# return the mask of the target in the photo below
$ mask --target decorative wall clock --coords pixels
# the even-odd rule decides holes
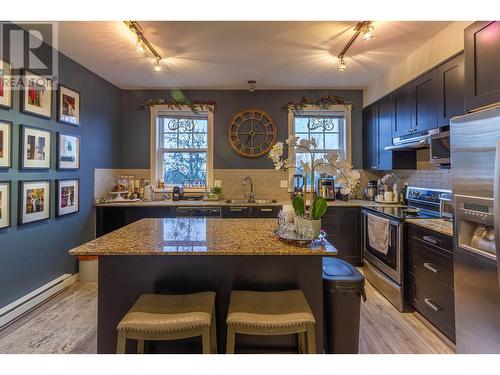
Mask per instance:
[[[262,110],[254,109],[248,109],[243,111],[236,113],[230,121],[228,129],[228,141],[232,148],[239,154],[243,156],[252,158],[259,157],[269,152],[276,140],[277,130],[276,126],[271,116]]]

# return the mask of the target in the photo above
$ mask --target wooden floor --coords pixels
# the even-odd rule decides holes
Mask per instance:
[[[84,353],[89,354],[96,353],[96,309],[97,285],[93,283],[75,283],[67,289],[14,323],[0,331],[0,353]],[[368,283],[366,287],[367,300],[361,307],[360,353],[371,354],[453,353],[451,349],[423,323],[418,319],[415,313],[400,313]]]

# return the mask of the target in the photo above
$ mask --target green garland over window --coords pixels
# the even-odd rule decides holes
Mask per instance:
[[[352,104],[352,102],[346,99],[336,95],[327,95],[316,98],[312,98],[302,97],[299,102],[288,102],[286,105],[282,106],[282,110],[288,111],[289,110],[296,112],[301,112],[308,106],[316,106],[322,109],[328,109],[334,105],[343,105],[347,106]]]

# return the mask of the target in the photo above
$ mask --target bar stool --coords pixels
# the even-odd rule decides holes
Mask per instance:
[[[315,331],[315,319],[302,291],[298,290],[286,290],[288,291],[269,292],[235,291],[231,293],[227,319],[228,328],[227,333],[226,353],[230,354],[234,353],[236,333],[255,335],[275,335],[298,334],[298,344],[300,353],[316,354]]]
[[[140,354],[144,353],[144,340],[172,340],[202,336],[203,354],[217,353],[216,338],[215,313],[214,308],[215,292],[202,292],[193,294],[177,295],[145,294],[140,296],[118,325],[117,354],[125,354],[126,339],[133,339],[138,340],[136,351]]]

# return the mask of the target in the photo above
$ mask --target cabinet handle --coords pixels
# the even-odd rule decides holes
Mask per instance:
[[[432,264],[425,262],[423,265],[424,267],[434,273],[438,273],[438,269],[435,268]]]
[[[231,206],[230,211],[235,212],[240,212],[244,210],[246,210],[249,208],[247,207],[232,207]]]
[[[430,236],[423,236],[422,239],[426,242],[436,245],[437,245],[438,241],[438,240]]]
[[[271,208],[261,208],[260,211],[263,212],[272,212],[273,209]]]
[[[426,298],[424,298],[424,303],[430,307],[432,309],[437,312],[441,310],[441,308],[430,299]]]

